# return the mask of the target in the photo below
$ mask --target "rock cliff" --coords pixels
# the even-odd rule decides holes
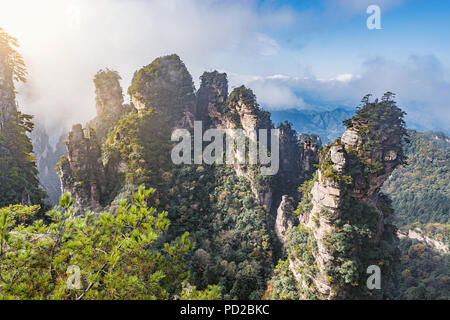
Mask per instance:
[[[381,102],[367,103],[352,119],[346,122],[347,128],[342,138],[327,146],[321,151],[319,169],[315,178],[302,187],[303,197],[297,210],[300,225],[290,229],[287,240],[289,268],[300,287],[299,294],[300,298],[341,299],[371,297],[385,297],[393,267],[397,260],[397,252],[394,242],[396,229],[385,221],[392,212],[389,199],[379,191],[382,184],[397,166],[403,162],[402,142],[406,134],[402,118],[403,113],[387,95]],[[371,264],[381,267],[382,289],[371,291],[366,287],[367,269]],[[297,251],[299,247],[307,248],[306,253]],[[390,119],[386,123],[379,119]]]
[[[62,192],[71,194],[75,201],[74,208],[75,214],[82,214],[89,210],[98,210],[102,208],[103,201],[106,183],[101,151],[94,129],[83,129],[81,124],[75,124],[69,134],[67,143],[68,156],[63,156],[60,161],[60,176]]]

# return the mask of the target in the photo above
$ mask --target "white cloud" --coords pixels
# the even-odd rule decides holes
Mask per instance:
[[[381,97],[386,91],[391,91],[397,94],[397,101],[399,106],[408,113],[407,118],[409,125],[421,129],[437,129],[449,133],[450,123],[450,73],[434,55],[413,55],[403,62],[394,61],[381,58],[368,60],[362,65],[358,75],[344,74],[328,79],[271,76],[263,78],[255,78],[247,77],[241,78],[257,95],[260,104],[273,110],[293,108],[302,109],[330,109],[340,106],[356,107],[365,94],[371,93],[376,97]]]
[[[260,103],[272,109],[296,108],[328,108],[345,105],[354,107],[367,92],[378,96],[389,90],[397,93],[400,106],[408,111],[410,120],[421,123],[428,128],[449,128],[450,75],[434,56],[414,56],[403,62],[380,59],[369,60],[358,70],[349,70],[328,79],[319,80],[309,68],[309,63],[303,64],[298,49],[287,48],[267,31],[289,30],[292,24],[304,31],[296,36],[310,35],[308,31],[327,27],[347,17],[365,13],[363,9],[373,2],[366,0],[325,0],[325,12],[295,12],[287,7],[265,10],[257,6],[256,1],[186,0],[95,0],[62,1],[58,0],[3,0],[0,21],[5,30],[19,39],[29,72],[29,83],[20,87],[19,99],[23,110],[46,119],[48,128],[56,130],[61,126],[85,121],[95,116],[93,76],[99,68],[115,68],[123,77],[122,85],[125,93],[134,71],[161,55],[176,53],[183,59],[196,82],[203,71],[217,69],[228,72],[231,87],[246,84],[254,90]],[[69,28],[70,6],[80,9],[80,30]],[[378,4],[385,10],[393,8],[404,1],[379,0]]]
[[[19,38],[21,46],[20,51],[24,56],[29,72],[28,83],[19,87],[19,101],[23,110],[46,119],[47,127],[57,129],[64,121],[66,126],[78,122],[83,122],[95,116],[93,76],[101,68],[109,67],[117,70],[123,77],[122,85],[125,93],[135,71],[159,56],[176,53],[182,58],[196,81],[204,70],[221,69],[242,69],[256,61],[278,55],[280,48],[279,44],[263,31],[269,28],[274,29],[287,27],[294,21],[292,11],[287,8],[271,11],[259,10],[256,1],[155,0],[151,1],[137,0],[76,0],[70,1],[48,0],[3,0],[0,15],[1,26],[9,33]],[[79,12],[79,29],[73,27],[73,15]]]
[[[355,77],[351,74],[347,73],[346,74],[342,74],[335,77],[333,80],[344,82],[352,81],[351,80]]]

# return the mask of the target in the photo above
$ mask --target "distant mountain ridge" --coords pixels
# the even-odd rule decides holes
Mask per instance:
[[[354,111],[340,107],[330,111],[300,110],[294,109],[271,111],[272,118],[274,123],[277,124],[286,120],[287,120],[293,124],[293,129],[300,133],[307,133],[319,135],[325,144],[331,142],[339,136],[341,136],[345,130],[345,126],[341,122],[352,117],[354,113]]]

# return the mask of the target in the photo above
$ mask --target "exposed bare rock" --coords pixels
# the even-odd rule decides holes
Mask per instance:
[[[361,140],[361,138],[358,132],[352,129],[347,129],[342,136],[341,140],[342,140],[343,143],[349,146],[356,147],[360,144]]]
[[[130,98],[133,105],[136,109],[140,111],[143,110],[147,109],[145,102],[144,103],[142,99],[138,94],[134,94],[130,96],[132,97]]]
[[[277,210],[277,213],[275,225],[275,231],[277,236],[281,243],[285,244],[287,237],[287,230],[294,226],[293,216],[292,218],[293,210],[292,203],[290,203],[287,195],[284,195],[280,204]]]
[[[201,77],[201,86],[197,93],[196,110],[196,119],[202,121],[204,127],[221,127],[225,122],[225,117],[223,112],[228,94],[228,83],[226,74],[215,71],[211,72],[205,72]]]
[[[344,169],[346,162],[345,154],[344,152],[344,148],[340,145],[333,145],[330,149],[330,156],[331,160],[333,163],[333,168],[340,172]]]
[[[312,172],[317,169],[313,166],[319,163],[319,159],[318,155],[319,149],[322,144],[320,137],[315,135],[306,135],[304,134],[299,137],[298,143],[300,146],[300,169],[301,175],[303,179],[310,179],[312,176]]]
[[[228,98],[228,85],[226,74],[215,72],[205,72],[201,77],[201,85],[197,94],[196,115],[198,119],[203,121],[203,127],[211,127],[219,129],[224,135],[229,133],[234,140],[236,137],[236,132],[228,129],[243,129],[247,138],[253,140],[258,137],[251,136],[251,132],[255,130],[257,133],[259,129],[269,129],[273,128],[270,118],[270,114],[264,111],[257,105],[255,96],[251,90],[244,87],[235,88]],[[246,165],[242,155],[235,148],[234,153],[236,161],[233,165],[234,170],[238,176],[246,178],[251,184],[252,191],[259,205],[269,211],[272,204],[272,198],[273,192],[269,184],[260,185],[257,179],[259,172],[255,172],[254,165]]]
[[[89,210],[98,210],[102,207],[101,204],[105,187],[105,176],[100,147],[98,143],[93,129],[87,130],[83,130],[81,124],[75,124],[69,134],[67,145],[67,157],[62,158],[60,166],[60,176],[62,193],[70,193],[75,201],[74,208],[76,214],[82,214]]]
[[[434,239],[425,235],[424,235],[422,230],[418,228],[413,228],[415,229],[410,229],[406,231],[398,230],[397,234],[400,239],[403,238],[407,237],[411,239],[415,239],[425,244],[433,250],[443,253],[447,253],[449,252],[449,248],[445,242]]]

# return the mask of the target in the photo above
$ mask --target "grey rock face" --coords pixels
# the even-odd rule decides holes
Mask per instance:
[[[292,212],[292,206],[288,199],[287,195],[284,195],[280,204],[277,210],[277,214],[275,226],[275,231],[277,236],[281,243],[285,243],[287,239],[287,232],[294,224],[293,220],[291,216]]]

